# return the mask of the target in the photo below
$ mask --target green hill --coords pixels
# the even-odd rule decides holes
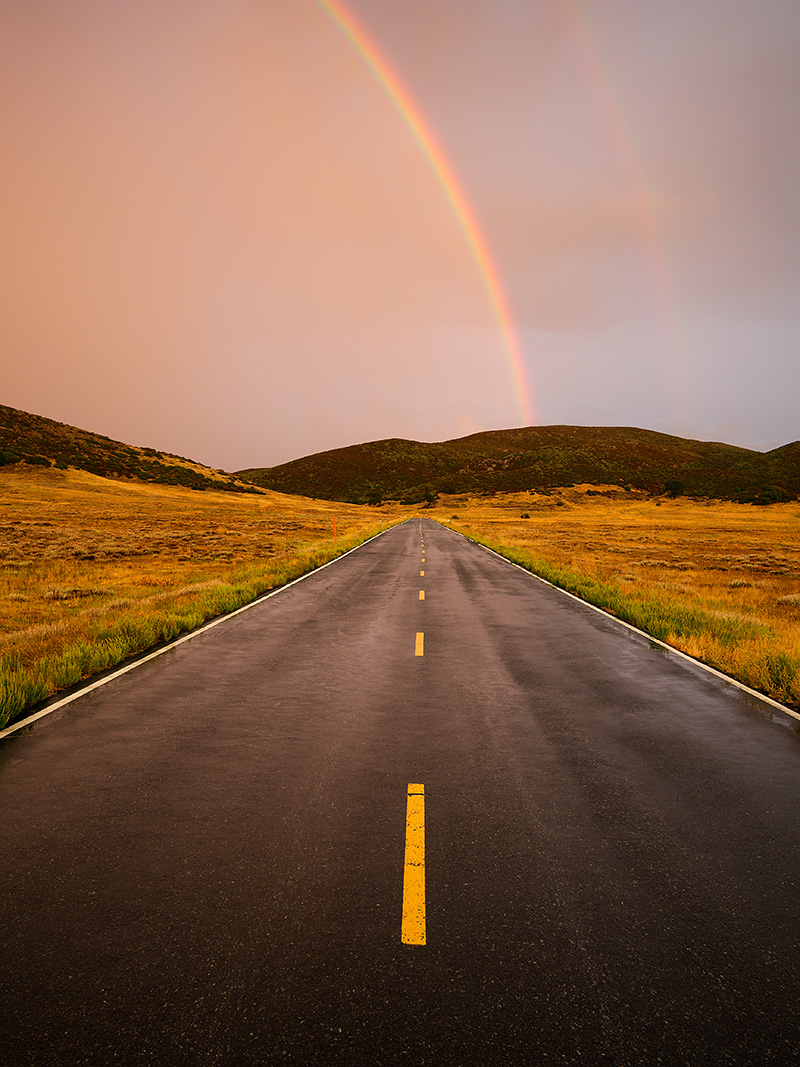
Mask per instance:
[[[178,485],[193,489],[252,493],[261,491],[251,483],[245,483],[235,476],[203,466],[185,458],[151,449],[130,446],[104,436],[0,404],[0,465],[19,463],[66,468],[71,466],[105,477]]]
[[[271,490],[326,499],[374,502],[387,498],[417,503],[438,493],[488,493],[546,489],[581,483],[626,485],[656,494],[667,492],[768,503],[773,499],[792,499],[800,495],[800,441],[763,453],[722,443],[697,441],[647,430],[621,427],[537,426],[510,430],[488,431],[440,443],[424,443],[401,439],[389,439],[330,450],[269,468],[251,468],[237,472],[239,476]]]
[[[268,468],[251,468],[231,474],[204,466],[186,458],[144,447],[138,447],[0,404],[0,464],[18,463],[79,468],[105,477],[180,485],[194,489],[253,493],[265,489],[324,499],[371,503],[386,499],[417,503],[440,494],[536,491],[582,483],[623,485],[656,494],[666,492],[766,503],[800,496],[800,440],[764,453],[722,443],[697,441],[641,429],[621,427],[540,426],[484,432],[436,444],[393,438],[326,451]]]

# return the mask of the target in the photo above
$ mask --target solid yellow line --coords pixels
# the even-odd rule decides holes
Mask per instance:
[[[419,600],[422,601],[425,599],[425,594],[424,590],[420,590],[419,593]]]
[[[416,632],[415,651],[415,656],[423,656],[424,652],[423,650],[424,642],[424,632]]]
[[[424,784],[408,784],[406,825],[401,936],[402,943],[422,945],[426,944],[425,856],[424,811]]]

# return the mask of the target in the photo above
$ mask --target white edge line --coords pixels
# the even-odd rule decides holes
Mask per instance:
[[[383,530],[331,560],[264,594],[235,610],[203,624],[189,633],[146,655],[114,671],[105,677],[80,688],[79,690],[18,722],[0,731],[0,740],[29,725],[138,667],[215,627],[275,596],[301,581],[337,562],[410,519],[406,519]]]
[[[595,605],[560,587],[511,560],[492,549],[440,523],[442,527],[483,549],[504,562],[584,606],[656,644],[670,654],[679,657],[737,688],[758,700],[800,721],[800,714],[735,679],[670,645]]]

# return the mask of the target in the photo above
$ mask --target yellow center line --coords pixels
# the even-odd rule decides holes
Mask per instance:
[[[424,576],[424,570],[421,570],[420,572],[420,576]]]
[[[415,649],[415,656],[424,656],[424,632],[416,632]]]
[[[421,601],[425,599],[425,594],[424,590],[420,590],[419,593],[419,600]]]
[[[408,784],[403,890],[403,902],[401,932],[401,943],[420,945],[426,944],[425,858],[424,807],[424,784]]]

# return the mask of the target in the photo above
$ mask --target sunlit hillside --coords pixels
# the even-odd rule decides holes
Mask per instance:
[[[240,493],[254,493],[254,487],[227,473],[183,457],[158,451],[152,448],[132,446],[73,426],[0,404],[0,467],[20,463],[30,466],[53,467],[63,470],[71,467],[111,478],[181,486],[197,490],[210,490]]]
[[[259,488],[188,460],[130,446],[9,408],[0,408],[0,681],[0,725],[19,717],[26,708],[142,650],[158,645],[319,565],[410,514],[427,514],[499,550],[548,579],[784,703],[800,708],[800,504],[783,501],[800,491],[800,442],[766,453],[627,429],[548,427],[480,434],[438,445],[391,440],[327,452],[257,474],[306,496]],[[698,493],[727,495],[735,490],[751,504],[697,498]],[[590,480],[576,476],[589,470],[612,476]],[[526,491],[501,491],[521,481]]]
[[[293,498],[270,492],[244,495],[109,479],[79,470],[15,464],[0,469],[0,726],[28,706],[135,653],[174,636],[324,562],[396,520],[397,512]]]
[[[727,502],[648,497],[611,486],[580,485],[546,494],[508,494],[487,499],[464,495],[443,499],[429,514],[472,538],[489,545],[530,570],[767,695],[800,711],[800,502],[761,507]]]

